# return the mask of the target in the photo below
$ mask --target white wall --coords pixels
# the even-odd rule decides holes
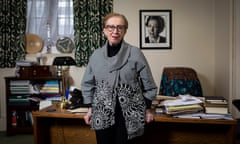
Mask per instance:
[[[218,69],[222,66],[218,63],[224,62],[224,69],[228,62],[229,61],[223,62],[229,58],[228,54],[229,54],[228,50],[224,49],[226,41],[221,39],[215,35],[217,31],[223,31],[224,34],[228,32],[228,25],[223,24],[223,26],[214,24],[216,20],[215,15],[215,7],[218,0],[114,0],[114,11],[124,14],[129,21],[129,28],[125,40],[130,43],[136,46],[139,46],[139,10],[144,9],[148,10],[153,9],[172,9],[172,41],[173,45],[171,50],[143,50],[152,70],[153,75],[157,85],[159,86],[163,67],[166,66],[188,66],[194,68],[198,73],[203,89],[204,95],[214,95],[218,93],[215,87],[221,86],[222,89],[229,89],[227,84],[220,84],[224,82],[217,80],[215,84],[215,69],[220,70]],[[1,89],[0,94],[0,131],[6,129],[6,119],[5,96],[5,87],[4,76],[10,76],[14,75],[14,69],[0,69],[0,85]],[[80,83],[85,69],[83,68],[71,67],[70,73],[74,80],[75,85],[80,88]],[[217,73],[218,77],[224,76],[227,81],[228,70],[225,70],[221,73]],[[221,57],[216,56],[217,47],[215,50],[216,44],[219,46],[224,45],[219,50],[224,51],[219,54]],[[51,64],[52,60],[55,55],[47,55],[48,59],[47,64]],[[223,21],[229,17],[225,10],[220,13],[224,15]],[[34,55],[28,55],[28,59],[33,59]],[[227,4],[227,1],[221,0],[221,4]],[[222,9],[225,5],[220,5]],[[218,19],[220,21],[220,14]],[[225,59],[221,59],[222,56]],[[223,61],[217,62],[219,60]]]
[[[144,9],[148,10],[155,9],[159,10],[162,9],[172,9],[172,44],[173,42],[172,50],[143,50],[145,55],[149,61],[156,83],[159,85],[161,77],[162,69],[165,66],[173,65],[177,65],[193,67],[198,73],[203,87],[203,91],[205,95],[213,95],[215,90],[214,86],[215,86],[214,80],[215,62],[214,36],[215,31],[214,24],[214,1],[212,0],[144,0],[118,0],[114,2],[114,11],[117,12],[122,13],[126,16],[129,21],[129,29],[127,34],[125,40],[134,45],[139,46],[139,10]]]
[[[232,71],[233,76],[232,77],[233,81],[231,84],[232,95],[232,99],[240,99],[240,40],[240,19],[240,0],[234,0],[233,7],[234,5],[234,10],[233,10],[235,14],[234,14],[233,18],[235,22],[234,24],[233,22],[233,29],[232,27],[233,33],[233,50],[231,51],[232,53],[232,59],[233,63],[232,67],[233,73]],[[232,111],[234,115],[235,114],[237,118],[240,118],[240,114],[239,110],[236,109],[236,107],[232,107]]]
[[[216,88],[216,95],[222,95],[226,97],[228,97],[230,92],[230,87],[228,88],[230,85],[232,79],[231,78],[231,72],[232,67],[230,63],[232,63],[232,45],[231,41],[232,37],[232,20],[230,8],[231,8],[231,4],[229,1],[223,0],[218,0],[215,5],[215,12],[216,10],[215,17],[215,62],[216,60],[215,66],[216,70],[215,71],[215,83],[218,84]]]

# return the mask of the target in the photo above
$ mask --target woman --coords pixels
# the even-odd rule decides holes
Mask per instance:
[[[111,13],[103,18],[104,33],[107,38],[107,40],[104,46],[95,50],[90,59],[82,81],[82,92],[85,104],[92,104],[87,113],[84,117],[86,124],[91,124],[91,128],[96,131],[97,144],[127,144],[129,139],[142,135],[144,130],[145,120],[147,123],[153,120],[153,116],[150,111],[151,105],[151,100],[153,100],[157,93],[157,88],[154,81],[148,64],[140,49],[129,44],[124,41],[124,37],[127,31],[128,26],[128,22],[124,15],[116,13]]]
[[[164,37],[160,35],[164,29],[165,25],[164,20],[161,16],[150,16],[147,18],[146,25],[148,33],[148,37],[145,38],[145,43],[166,43],[166,37]]]

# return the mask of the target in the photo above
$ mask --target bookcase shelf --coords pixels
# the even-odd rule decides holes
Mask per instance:
[[[47,76],[45,77],[5,77],[6,91],[6,100],[7,130],[7,135],[23,134],[28,133],[33,133],[33,124],[32,112],[34,111],[38,111],[39,109],[39,101],[28,100],[31,98],[36,97],[40,99],[44,99],[44,97],[46,97],[61,96],[62,92],[61,88],[61,84],[62,80],[61,77],[53,76]],[[49,82],[54,82],[54,88],[50,87],[55,90],[53,91],[48,91],[42,90],[44,86],[44,85]],[[36,88],[32,88],[36,86]]]

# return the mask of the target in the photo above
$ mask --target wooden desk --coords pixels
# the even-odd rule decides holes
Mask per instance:
[[[144,136],[138,140],[137,144],[154,144],[158,143],[169,144],[235,144],[237,120],[216,120],[196,119],[192,119],[174,118],[164,115],[156,115],[155,122],[146,125],[146,130]],[[95,132],[91,130],[89,126],[85,124],[83,118],[83,114],[72,114],[64,110],[60,110],[58,109],[54,112],[45,112],[49,109],[56,108],[54,105],[48,108],[37,112],[33,112],[34,124],[34,143],[37,144],[96,144],[95,136]]]

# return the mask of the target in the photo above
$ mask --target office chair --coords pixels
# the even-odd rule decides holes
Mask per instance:
[[[237,140],[239,143],[240,139],[240,118],[238,118],[236,119],[238,124],[237,125]],[[240,110],[240,99],[233,99],[232,102],[232,104],[236,107],[239,112]]]
[[[240,99],[234,99],[233,101],[232,99],[232,104],[236,107],[239,112],[240,110]]]
[[[166,67],[163,69],[163,73],[162,75],[160,84],[159,95],[174,96],[182,95],[187,94],[194,96],[199,96],[199,97],[203,96],[203,94],[201,84],[196,72],[194,69],[186,67]]]

